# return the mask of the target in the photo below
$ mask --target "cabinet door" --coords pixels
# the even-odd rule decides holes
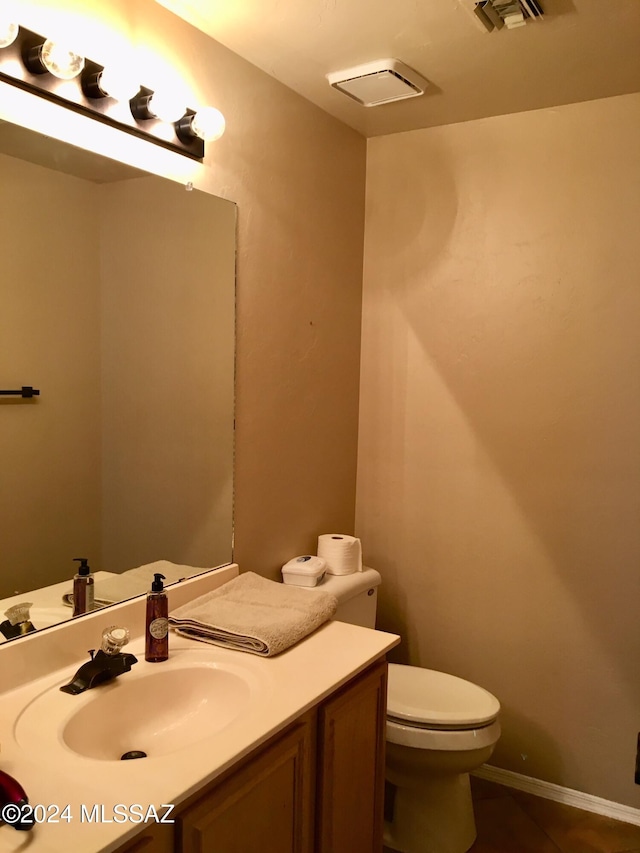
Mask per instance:
[[[277,741],[262,751],[179,815],[182,845],[181,853],[311,853],[313,838],[312,832],[314,740],[315,727],[309,715]]]
[[[319,712],[317,826],[317,853],[379,853],[382,849],[384,783],[384,746],[385,740],[387,663],[381,662],[372,667],[354,683],[349,685],[322,705]]]
[[[174,837],[173,826],[168,824],[155,824],[145,829],[131,840],[122,845],[115,853],[174,853]]]

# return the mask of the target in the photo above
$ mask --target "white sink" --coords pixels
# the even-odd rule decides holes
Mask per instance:
[[[60,683],[41,694],[25,708],[16,721],[14,733],[19,745],[33,749],[35,745],[45,751],[57,748],[94,760],[119,761],[125,753],[141,751],[151,758],[166,756],[219,734],[234,722],[261,705],[269,690],[269,685],[255,662],[245,656],[238,661],[238,654],[208,648],[180,650],[163,663],[145,663],[142,655],[129,673],[125,673],[112,681],[75,696],[59,691]]]

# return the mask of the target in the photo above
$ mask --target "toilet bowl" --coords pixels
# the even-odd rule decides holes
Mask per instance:
[[[489,759],[500,736],[499,702],[492,694],[472,683],[448,674],[422,668],[390,664],[386,732],[386,778],[394,786],[393,817],[385,826],[385,845],[402,853],[465,853],[473,844],[476,834],[468,774]]]
[[[499,702],[491,693],[472,683],[448,674],[418,667],[389,664],[386,734],[386,777],[394,793],[391,819],[385,823],[385,846],[401,853],[466,853],[475,840],[476,830],[470,791],[469,773],[488,760],[500,736]],[[327,576],[322,584],[307,590],[324,589],[336,595],[340,604],[334,619],[369,628],[375,628],[377,592],[382,577],[374,570],[365,568],[362,572],[341,576]]]

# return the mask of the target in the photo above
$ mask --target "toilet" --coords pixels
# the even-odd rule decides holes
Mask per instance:
[[[468,774],[488,760],[500,736],[499,702],[491,693],[476,685],[455,676],[418,667],[389,664],[386,734],[386,778],[395,790],[392,819],[385,824],[385,846],[402,853],[465,853],[474,843],[476,832]],[[329,591],[338,597],[339,606],[334,619],[371,628],[375,627],[378,587],[381,582],[381,575],[371,568],[348,575],[328,575],[316,589]]]

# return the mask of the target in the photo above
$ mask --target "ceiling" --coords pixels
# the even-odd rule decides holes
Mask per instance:
[[[473,13],[474,0],[158,0],[162,5],[365,136],[374,136],[640,91],[640,0],[539,0],[546,16],[517,29],[486,32]],[[398,58],[430,81],[425,95],[367,109],[330,87],[324,75],[377,59]]]

